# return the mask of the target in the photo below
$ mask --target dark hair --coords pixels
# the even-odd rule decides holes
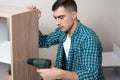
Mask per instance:
[[[77,11],[77,6],[75,1],[73,0],[58,0],[53,4],[52,9],[52,11],[54,11],[60,7],[63,7],[69,10],[76,11]]]

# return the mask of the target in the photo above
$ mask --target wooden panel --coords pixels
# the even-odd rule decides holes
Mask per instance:
[[[11,53],[12,61],[11,59],[12,63],[11,65],[12,73],[12,80],[38,80],[38,76],[39,76],[37,72],[36,71],[35,67],[29,65],[25,62],[19,62],[16,60],[25,60],[29,58],[32,58],[40,56],[38,54],[38,23],[37,12],[35,11],[27,11],[29,12],[25,12],[21,14],[18,14],[11,16],[10,21],[10,39],[11,47],[11,51],[12,55]]]
[[[20,7],[12,6],[0,6],[0,16],[5,17],[11,17],[11,15],[13,15],[23,13],[29,11],[29,10],[24,7]]]

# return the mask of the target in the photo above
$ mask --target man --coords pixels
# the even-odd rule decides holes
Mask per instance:
[[[37,70],[44,80],[58,80],[56,79],[63,80],[104,80],[104,77],[102,67],[102,47],[98,37],[97,36],[94,31],[87,27],[82,24],[77,18],[77,6],[75,1],[73,0],[57,0],[53,5],[52,7],[53,15],[56,20],[56,24],[58,25],[55,31],[47,35],[40,34],[39,37],[39,47],[42,48],[47,48],[53,45],[58,44],[58,51],[57,53],[55,67],[53,67],[49,69],[39,69]]]

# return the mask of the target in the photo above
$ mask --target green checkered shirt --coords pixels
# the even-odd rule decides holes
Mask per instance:
[[[66,60],[65,52],[64,49],[63,44],[66,39],[67,35],[67,33],[62,32],[59,27],[53,32],[52,32],[48,35],[39,35],[39,47],[42,48],[47,48],[53,45],[58,44],[58,50],[56,58],[56,62],[55,66],[58,68],[70,71],[73,71],[77,73],[79,80],[104,80],[104,78],[102,66],[102,47],[98,37],[97,36],[94,31],[89,28],[85,26],[79,22],[77,27],[71,37],[71,44],[69,52],[68,59]]]

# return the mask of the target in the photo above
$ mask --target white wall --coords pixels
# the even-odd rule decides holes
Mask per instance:
[[[81,21],[82,22],[86,25],[87,25],[95,30],[96,32],[99,36],[101,40],[103,45],[104,51],[112,51],[112,43],[116,43],[120,48],[120,35],[119,37],[120,31],[120,0],[90,0],[88,3],[88,0],[77,0],[79,7],[79,15],[78,13],[79,18]]]
[[[120,31],[120,0],[76,0],[76,1],[78,5],[78,17],[82,23],[90,27],[95,30],[97,34],[98,34],[103,45],[104,51],[112,51],[112,43],[116,43],[120,48],[120,35],[119,37]],[[30,5],[35,5],[40,9],[42,13],[41,17],[39,21],[39,26],[42,33],[48,33],[54,30],[56,27],[55,21],[52,15],[52,13],[51,9],[52,5],[55,1],[56,0],[0,0],[0,5],[9,5],[20,6],[24,7]],[[56,50],[57,52],[57,46],[53,46],[48,49],[40,49],[40,57],[49,58],[53,61],[55,60]]]

